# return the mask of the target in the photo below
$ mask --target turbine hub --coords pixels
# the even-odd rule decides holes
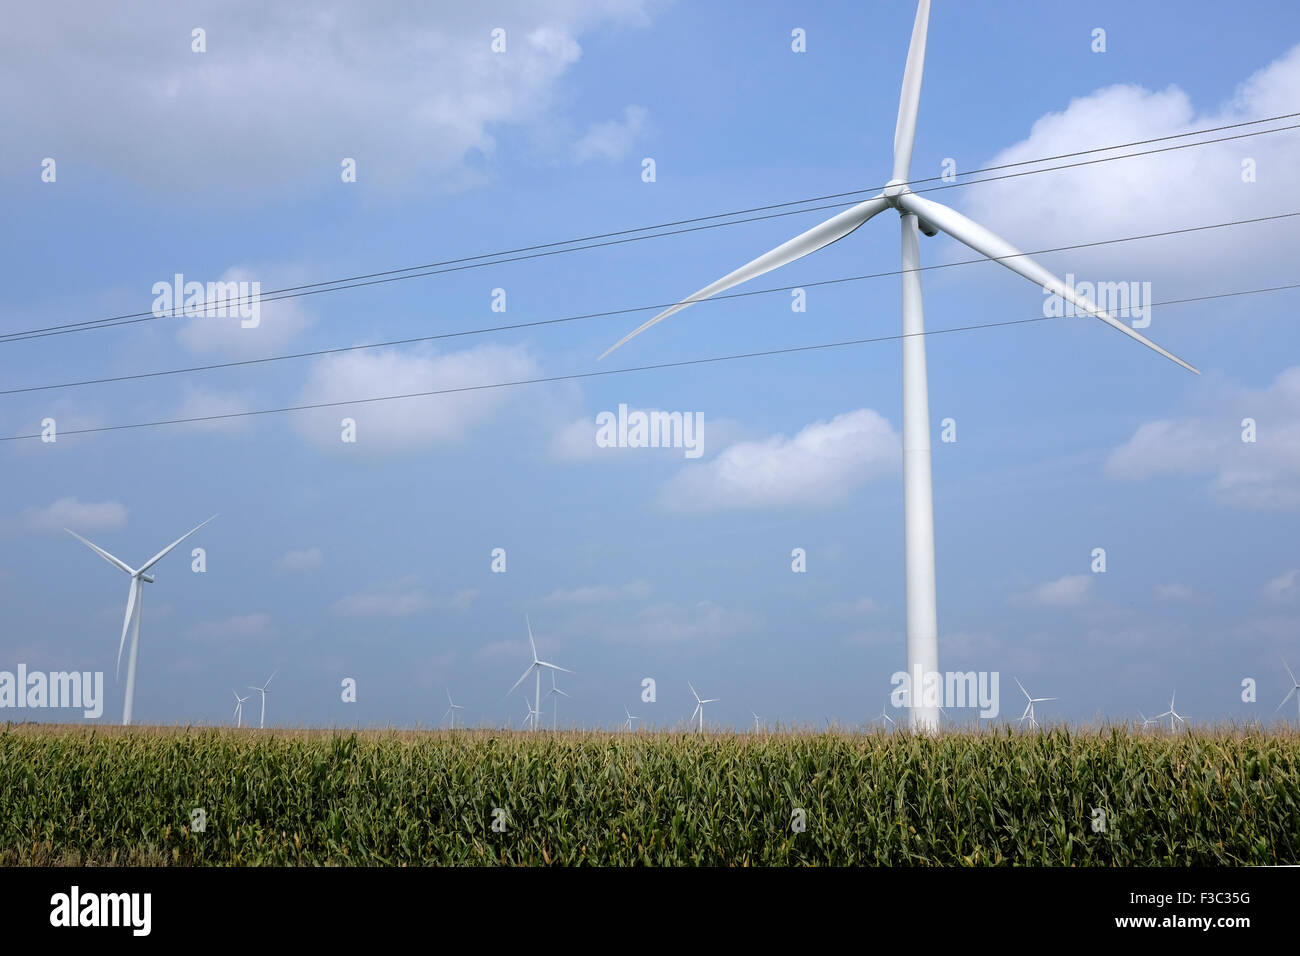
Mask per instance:
[[[890,204],[896,208],[898,207],[898,197],[904,193],[910,191],[903,180],[893,179],[886,184],[883,190],[883,196]]]

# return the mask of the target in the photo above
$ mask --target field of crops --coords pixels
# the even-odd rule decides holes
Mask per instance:
[[[904,734],[660,734],[457,732],[356,732],[8,726],[0,729],[0,864],[296,865],[565,864],[742,865],[1212,865],[1300,863],[1300,735],[1241,729],[1173,735],[1114,728],[1022,734],[1005,731],[921,737]],[[203,832],[192,832],[193,811],[202,810]]]

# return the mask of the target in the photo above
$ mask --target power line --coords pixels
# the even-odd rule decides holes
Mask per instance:
[[[112,383],[262,364],[364,350],[414,344],[445,339],[555,325],[593,318],[609,317],[666,308],[675,303],[659,303],[541,320],[427,335],[373,343],[367,343],[197,366],[42,385],[23,386],[0,390],[0,396]],[[1289,213],[1226,222],[1048,248],[1002,257],[980,257],[919,267],[916,271],[921,272],[1029,256],[1177,235],[1300,216],[1298,211]],[[901,275],[906,271],[900,269],[764,289],[722,294],[692,302],[712,302],[789,291],[796,288],[812,288]]]
[[[975,324],[914,333],[906,333],[676,361],[637,366],[516,380],[367,398],[313,403],[267,409],[62,430],[57,433],[61,436],[97,433],[224,420],[419,398],[528,385],[570,381],[637,372],[677,368],[754,358],[825,350],[899,340],[919,335],[927,336],[1030,324],[1059,319],[1067,316],[1037,316],[1032,318]],[[1150,303],[1149,307],[1174,305],[1279,291],[1300,289],[1300,282],[1277,286],[1181,298]],[[1,437],[0,442],[40,439],[41,433]]]
[[[645,240],[849,206],[852,200],[642,235],[630,234],[779,208],[877,191],[881,186],[643,227],[462,258],[273,290],[257,296],[258,303],[344,290],[533,259]],[[943,190],[1195,147],[1300,128],[1300,123],[1281,127],[1131,153],[941,185],[913,191],[920,193]],[[141,312],[2,334],[0,344],[80,331],[115,327],[182,315],[184,307],[163,315]],[[1235,124],[1087,150],[972,170],[964,176],[1147,144],[1300,116],[1293,113]],[[236,307],[249,301],[246,296],[224,302],[225,308]],[[940,176],[909,181],[908,185],[942,180]]]

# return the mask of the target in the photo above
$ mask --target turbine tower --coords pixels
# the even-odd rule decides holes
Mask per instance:
[[[840,240],[886,209],[894,208],[901,217],[903,448],[906,602],[908,671],[917,699],[908,699],[911,727],[920,730],[937,730],[940,707],[920,697],[919,690],[928,674],[938,671],[938,636],[929,414],[918,231],[932,237],[941,231],[1074,305],[1082,314],[1090,314],[1192,372],[1199,371],[1107,313],[1004,240],[949,207],[917,196],[908,187],[924,64],[930,0],[919,0],[904,73],[894,140],[892,177],[880,194],[854,206],[755,259],[646,321],[601,355],[602,359],[637,335],[687,307],[796,260]]]
[[[138,569],[133,569],[117,558],[69,529],[65,530],[110,563],[130,576],[131,580],[126,610],[117,659],[117,672],[119,676],[122,654],[128,630],[132,631],[122,722],[124,726],[131,724],[138,655],[143,588],[144,583],[153,583],[155,578],[147,572],[173,549],[216,517],[213,515],[151,558]]]
[[[532,662],[506,696],[513,692],[531,673],[535,675],[535,696],[533,704],[529,708],[531,716],[540,712],[540,676],[542,669],[572,673],[572,671],[542,660],[538,656],[534,638],[531,631],[530,622],[526,614],[526,622],[532,655]],[[533,730],[538,729],[538,722],[533,719]]]

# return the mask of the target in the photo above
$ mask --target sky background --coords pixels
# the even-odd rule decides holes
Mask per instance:
[[[560,723],[615,726],[625,708],[661,727],[686,720],[694,706],[687,681],[708,697],[711,724],[862,722],[879,713],[904,658],[900,344],[889,342],[370,405],[1,443],[0,670],[104,670],[107,722],[120,719],[123,685],[112,678],[128,580],[62,531],[67,526],[135,565],[214,512],[221,516],[157,566],[144,600],[136,722],[228,723],[235,689],[274,678],[267,721],[282,725],[433,725],[452,691],[470,724],[519,723],[525,704],[505,693],[527,664],[526,613],[544,658],[565,666]],[[249,279],[268,290],[879,186],[888,178],[899,88],[915,6],[909,2],[799,4],[588,0],[478,4],[232,3],[28,6],[11,10],[0,41],[0,183],[4,212],[0,333],[150,310],[155,281]],[[1144,334],[1202,369],[1200,378],[1083,317],[928,336],[941,669],[1000,672],[1003,719],[1021,714],[1016,676],[1037,696],[1058,696],[1038,716],[1079,722],[1177,709],[1192,719],[1272,719],[1300,657],[1300,371],[1297,290],[1157,307]],[[175,318],[0,344],[0,383],[13,389],[629,309],[644,311],[396,347],[100,385],[0,395],[0,437],[36,434],[47,416],[65,430],[355,399],[898,334],[899,277],[810,285],[899,268],[898,217],[887,211],[845,240],[744,287],[782,291],[692,306],[598,364],[597,355],[650,315],[834,213],[820,211],[264,304],[256,331],[219,318]],[[1029,251],[1300,211],[1300,130],[964,187],[963,171],[1300,111],[1300,9],[1288,0],[1212,2],[1048,4],[934,1],[912,176],[921,179],[955,161],[958,187],[930,193]],[[1047,268],[1085,280],[1149,282],[1156,302],[1300,283],[1298,218],[1044,254]],[[928,330],[1041,317],[1043,291],[993,263],[923,274]],[[619,405],[703,414],[705,450],[596,448],[594,417]],[[971,259],[970,250],[944,237],[921,240],[925,265]],[[792,312],[789,286],[808,285],[806,312]],[[207,572],[190,572],[190,544],[206,549]],[[357,442],[340,441],[342,417],[356,418]],[[1258,681],[1259,702],[1242,702],[1242,679]],[[939,442],[942,419],[955,419],[957,442]],[[791,549],[806,549],[807,573],[791,571]],[[340,180],[343,158],[356,159],[357,183]],[[506,573],[491,572],[492,549],[506,549]],[[343,679],[357,680],[357,702],[341,702]],[[1256,419],[1257,442],[1241,442],[1244,417]],[[644,677],[657,681],[657,701],[640,701]],[[1092,573],[1093,548],[1106,549],[1106,573]],[[206,30],[206,53],[191,52],[193,28]],[[56,160],[56,182],[41,181],[43,158]]]

